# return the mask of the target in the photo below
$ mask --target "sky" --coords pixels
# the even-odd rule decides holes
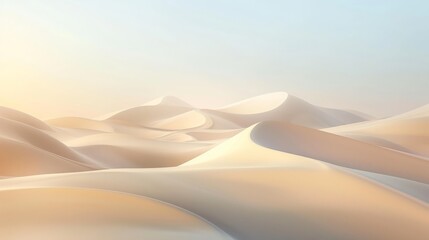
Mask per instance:
[[[198,107],[215,107],[265,93],[284,91],[318,105],[355,110],[381,117],[400,113],[429,103],[429,1],[361,0],[304,0],[300,1],[204,0],[123,0],[119,1],[97,0],[0,0],[0,105],[26,112],[43,119],[65,116],[93,117],[142,104],[159,96],[174,95]]]

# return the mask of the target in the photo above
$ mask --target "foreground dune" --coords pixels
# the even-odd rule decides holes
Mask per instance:
[[[192,169],[186,170],[173,169],[155,170],[117,170],[61,175],[51,175],[5,180],[1,183],[0,199],[4,204],[0,207],[2,214],[6,211],[19,211],[15,204],[7,200],[9,189],[25,189],[42,187],[55,188],[59,186],[109,190],[149,197],[163,201],[187,210],[213,224],[230,236],[236,239],[279,239],[287,238],[292,239],[425,239],[429,231],[428,206],[404,195],[359,177],[332,169],[293,168],[278,167],[266,168],[255,168]],[[145,231],[145,222],[136,220],[130,221],[122,220],[132,226],[141,222],[141,231]],[[103,218],[106,223],[118,221],[117,216],[108,216]],[[116,204],[115,209],[127,206],[126,202],[113,202],[108,204]],[[86,227],[73,230],[85,235]],[[140,217],[138,208],[132,208],[136,212],[130,216]],[[155,224],[157,219],[152,219],[148,225]],[[173,239],[188,239],[175,235]],[[389,229],[389,231],[380,231],[380,229]],[[80,197],[86,199],[85,194]]]
[[[283,239],[311,240],[398,239],[426,240],[429,235],[429,105],[400,115],[384,119],[370,119],[363,114],[317,106],[285,93],[272,93],[249,99],[218,109],[198,109],[176,97],[162,97],[137,107],[121,110],[96,119],[77,117],[66,117],[44,121],[8,108],[0,108],[0,216],[0,239],[12,240],[35,239],[232,239],[240,240]]]
[[[111,191],[89,189],[67,188],[34,188],[32,189],[24,189],[1,191],[0,196],[3,206],[0,211],[2,215],[9,217],[0,219],[0,223],[3,229],[0,233],[1,239],[34,239],[38,240],[53,239],[78,239],[140,239],[144,238],[155,239],[230,239],[225,234],[202,219],[187,211],[146,197]]]
[[[266,157],[266,150],[262,153],[256,153],[260,146],[277,150],[298,156],[319,160],[341,166],[358,169],[401,177],[425,183],[429,183],[429,161],[399,152],[372,145],[335,135],[312,129],[281,122],[263,122],[255,125],[224,143],[192,160],[185,163],[183,166],[221,167],[226,166],[253,166],[256,164],[253,159],[264,165],[269,165],[271,161],[275,160],[275,157]],[[288,161],[293,158],[289,157]]]

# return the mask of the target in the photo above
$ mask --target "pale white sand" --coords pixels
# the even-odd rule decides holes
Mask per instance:
[[[249,99],[218,109],[197,109],[175,97],[163,97],[139,106],[115,112],[95,120],[78,117],[65,117],[44,122],[26,114],[7,108],[0,108],[0,216],[0,239],[12,240],[35,239],[233,239],[241,240],[282,239],[427,239],[429,232],[429,105],[388,119],[374,120],[352,112],[320,107],[285,93],[273,93]]]
[[[325,129],[326,131],[360,140],[385,147],[418,155],[429,159],[429,104],[420,108],[400,115],[385,119],[369,121],[355,124],[345,125],[337,127]]]

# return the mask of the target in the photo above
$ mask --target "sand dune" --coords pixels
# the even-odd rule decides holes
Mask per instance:
[[[399,115],[392,117],[393,118],[428,118],[429,116],[429,104],[427,104],[425,105],[420,107]]]
[[[235,239],[272,239],[339,239],[425,239],[428,233],[429,213],[427,206],[410,198],[361,178],[331,169],[292,169],[281,167],[271,168],[231,168],[199,170],[195,169],[183,170],[176,169],[132,170],[116,170],[73,174],[51,175],[5,180],[0,183],[0,189],[27,189],[41,186],[50,188],[60,186],[110,190],[154,198],[185,209],[213,224]],[[3,204],[2,207],[12,208],[13,206]],[[380,229],[389,229],[389,231],[380,231]],[[4,201],[0,194],[0,200]]]
[[[255,151],[261,147],[273,149],[295,155],[319,160],[341,166],[375,172],[412,179],[420,182],[429,183],[429,161],[402,153],[331,134],[316,130],[282,122],[264,122],[255,125],[224,143],[192,160],[185,163],[183,166],[200,166],[207,167],[240,166],[254,165],[256,164],[252,159],[265,163],[269,162],[277,158],[271,157],[267,158],[264,154],[256,154]],[[240,161],[241,156],[245,156],[246,161]]]
[[[167,135],[163,137],[159,138],[159,140],[170,142],[193,142],[197,141],[196,139],[187,133],[183,133],[179,132],[180,133],[175,133]]]
[[[88,189],[66,188],[39,188],[37,189],[27,189],[0,191],[0,198],[2,202],[0,209],[0,214],[5,217],[0,219],[1,230],[0,239],[41,239],[75,239],[77,235],[79,239],[170,239],[176,238],[183,239],[231,239],[202,219],[182,209],[149,198],[116,192]]]
[[[80,138],[67,142],[68,145],[77,151],[93,159],[98,159],[99,165],[112,168],[123,167],[166,167],[179,165],[197,156],[211,148],[212,144],[202,143],[191,143],[171,142],[152,140],[147,140],[127,135],[119,134],[109,134],[100,134],[92,135]]]
[[[12,240],[33,239],[101,239],[199,239],[272,240],[295,239],[299,240],[366,239],[370,240],[389,239],[426,239],[429,234],[429,105],[400,115],[384,119],[370,119],[363,114],[317,106],[285,93],[272,93],[249,99],[218,109],[198,109],[175,97],[165,97],[154,100],[140,106],[114,112],[96,120],[78,117],[64,117],[44,122],[24,113],[0,107],[0,216],[0,239]]]
[[[16,176],[46,173],[52,173],[123,167],[166,167],[179,165],[210,149],[213,144],[207,143],[185,143],[181,144],[176,142],[186,142],[182,137],[174,137],[173,131],[150,129],[126,123],[116,123],[80,118],[68,117],[46,121],[53,126],[48,127],[49,131],[44,131],[25,123],[29,121],[18,121],[0,118],[0,133],[1,141],[0,154],[2,165],[9,165],[0,171],[0,175],[7,176]],[[180,130],[188,124],[182,120],[182,125],[170,126]],[[192,120],[195,115],[187,115],[184,120]],[[194,140],[190,135],[187,140]],[[164,123],[168,125],[168,118]]]
[[[210,129],[217,130],[225,130],[242,129],[243,127],[238,124],[234,122],[229,119],[224,118],[216,113],[216,111],[202,110],[201,111],[204,115],[210,119],[211,123]]]
[[[0,137],[0,176],[19,176],[49,173],[69,172],[84,171],[94,169],[92,167],[76,161],[62,157],[27,144],[26,144],[9,139]]]
[[[150,127],[154,122],[165,119],[166,118],[173,117],[179,114],[182,114],[192,109],[191,108],[185,107],[172,106],[166,105],[166,106],[162,105],[158,106],[142,106],[129,109],[116,114],[106,120],[113,120],[121,122],[132,123],[138,125]]]
[[[285,123],[262,123],[257,125],[252,133],[252,139],[256,142],[267,147],[325,161],[342,166],[392,175],[429,183],[429,177],[426,172],[429,172],[429,161],[409,155],[353,140],[311,129],[292,125]]]
[[[223,140],[232,137],[241,131],[243,130],[241,129],[202,129],[200,130],[196,130],[187,132],[187,135],[194,137],[197,140],[203,141],[218,140]]]
[[[205,115],[200,113],[200,112],[193,110],[192,111],[186,112],[167,119],[160,120],[152,124],[152,127],[159,129],[170,130],[181,130],[197,128],[201,128],[205,126],[210,128],[211,123],[210,119],[205,116]]]
[[[163,105],[170,106],[187,107],[192,108],[192,106],[184,101],[176,97],[172,96],[164,96],[150,101],[142,105],[147,106],[158,106]]]
[[[336,126],[344,124],[362,121],[365,119],[353,113],[340,110],[324,108],[316,106],[289,94],[282,92],[277,93],[272,93],[252,98],[215,110],[206,110],[210,113],[232,121],[240,126],[247,127],[261,121],[266,121],[281,120],[304,126],[316,128],[322,128]]]
[[[103,132],[112,132],[115,130],[110,125],[101,121],[94,120],[90,119],[75,117],[63,117],[65,118],[61,118],[53,119],[46,122],[54,126],[66,128],[79,129],[83,129],[96,131]]]
[[[3,118],[0,118],[0,160],[1,166],[0,171],[0,175],[5,176],[18,176],[35,174],[80,171],[91,170],[96,168],[90,164],[84,156],[76,152],[38,128],[35,128],[27,124]]]
[[[407,179],[381,174],[353,169],[347,169],[347,171],[351,171],[356,174],[372,180],[379,183],[396,190],[407,195],[411,196],[424,202],[429,203],[429,185]]]
[[[173,133],[176,131],[172,131],[160,129],[156,129],[139,126],[134,125],[126,123],[115,123],[109,122],[109,125],[113,127],[115,133],[123,134],[140,138],[149,139],[158,139]]]
[[[422,156],[429,159],[429,105],[427,105],[417,109],[400,115],[385,119],[377,120],[325,129],[325,131],[371,143],[382,146]]]
[[[191,106],[179,99],[172,97],[165,97],[153,100],[148,103],[141,106],[128,109],[117,112],[112,114],[105,119],[110,120],[122,121],[139,125],[150,126],[151,123],[181,114],[189,111],[193,109]]]
[[[50,130],[50,128],[47,124],[40,120],[22,112],[17,111],[12,109],[0,106],[0,118],[8,119],[11,120],[22,123],[41,130]]]
[[[178,127],[185,124],[184,128],[194,128],[203,125],[207,122],[212,122],[206,126],[216,129],[226,129],[246,127],[262,121],[277,120],[288,121],[300,125],[317,128],[322,128],[357,122],[365,120],[365,118],[357,114],[341,110],[327,108],[316,106],[289,94],[281,92],[264,95],[249,99],[215,110],[207,109],[197,112],[188,104],[176,98],[168,97],[154,100],[139,107],[132,108],[117,112],[108,117],[107,120],[113,120],[126,122],[156,128],[166,124],[168,129],[175,130],[172,126]],[[200,124],[195,124],[198,120]]]
[[[21,123],[5,119],[0,119],[0,136],[9,139],[27,144],[31,146],[62,157],[72,159],[81,159],[81,156],[76,153],[70,149],[63,143],[47,134],[44,132]]]
[[[324,169],[328,166],[322,162],[311,159],[303,156],[291,154],[286,152],[277,151],[267,148],[256,143],[250,137],[255,127],[250,127],[237,135],[220,144],[203,154],[181,165],[180,167],[191,168],[196,168],[243,167],[254,167],[285,166],[291,168],[309,168]]]

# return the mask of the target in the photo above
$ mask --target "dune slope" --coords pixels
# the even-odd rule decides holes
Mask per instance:
[[[60,186],[101,189],[134,194],[152,198],[178,206],[210,222],[235,239],[255,240],[268,238],[273,240],[280,239],[363,239],[425,239],[428,233],[429,211],[427,205],[362,178],[332,169],[291,169],[283,167],[274,167],[270,168],[191,169],[183,170],[168,169],[140,170],[112,170],[86,173],[51,175],[5,180],[0,183],[0,189],[27,189],[41,186],[50,188]],[[7,203],[1,206],[13,212],[14,207],[0,195],[0,201]],[[168,239],[187,239],[176,236]],[[389,229],[389,231],[380,231],[380,229]],[[118,203],[118,207],[125,206]]]
[[[257,149],[256,145],[288,153],[294,155],[314,159],[341,166],[407,178],[425,183],[429,183],[429,178],[427,174],[429,171],[429,161],[403,153],[395,151],[317,130],[303,127],[283,122],[264,122],[255,125],[224,143],[202,155],[184,164],[183,166],[190,166],[215,167],[229,166],[234,161],[226,161],[232,157],[227,156],[233,153],[233,159],[240,159],[235,156],[238,155],[246,156],[251,159],[258,155],[258,162],[268,162],[276,158],[260,155],[250,154]],[[256,164],[251,161],[251,165]],[[247,161],[242,163],[246,165]]]
[[[386,119],[376,120],[360,123],[347,125],[325,129],[324,130],[335,134],[345,136],[363,141],[390,148],[429,158],[429,105],[427,105],[406,113]]]
[[[252,98],[218,109],[197,109],[177,98],[168,96],[154,100],[140,106],[115,112],[98,119],[75,117],[58,118],[44,122],[28,115],[11,109],[0,108],[0,216],[0,239],[11,240],[34,239],[145,239],[164,240],[168,239],[283,240],[354,240],[359,239],[426,240],[429,235],[429,130],[428,126],[429,106],[386,119],[371,120],[363,115],[347,111],[320,107],[285,93],[279,92]]]
[[[70,188],[35,188],[31,189],[24,189],[0,191],[0,198],[2,202],[0,209],[0,215],[9,217],[0,219],[0,224],[3,229],[0,233],[0,239],[34,239],[38,240],[49,239],[76,239],[76,235],[81,239],[171,239],[175,238],[182,239],[231,239],[207,222],[188,212],[168,204],[144,197],[117,192],[102,190]]]
[[[229,120],[243,127],[247,127],[261,121],[268,121],[281,120],[304,126],[316,128],[324,128],[366,120],[362,117],[347,111],[331,109],[316,106],[289,94],[281,92],[264,95],[249,99],[215,110],[205,110],[208,112]]]

